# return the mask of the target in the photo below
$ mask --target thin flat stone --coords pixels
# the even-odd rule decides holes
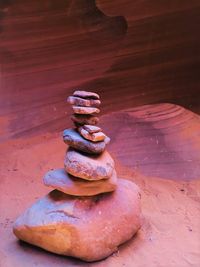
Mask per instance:
[[[91,125],[95,125],[99,122],[99,118],[95,116],[91,115],[77,114],[73,114],[71,117],[72,121],[76,124],[77,127],[77,123],[79,125],[89,124]]]
[[[91,107],[96,107],[100,106],[101,102],[100,100],[90,99],[85,99],[78,97],[73,96],[69,96],[67,99],[67,102],[72,105],[80,106]]]
[[[75,114],[96,114],[100,112],[100,109],[94,107],[90,107],[74,106],[73,104],[72,108]]]
[[[100,127],[92,125],[83,125],[83,128],[89,133],[94,133],[102,131],[102,129]]]
[[[84,129],[85,128],[79,127],[78,130],[81,135],[86,139],[94,142],[103,141],[105,141],[103,140],[107,137],[106,136],[103,132],[93,133],[87,133],[89,132]]]
[[[107,192],[111,192],[115,190],[116,188],[117,183],[117,179],[116,172],[113,172],[113,173],[110,179],[106,179],[95,181],[90,181],[83,179],[78,178],[73,176],[69,174],[63,169],[58,169],[56,170],[50,171],[44,176],[43,180],[45,185],[51,187],[69,195],[78,196],[92,196]]]
[[[114,162],[112,158],[108,152],[106,151],[98,155],[89,155],[75,150],[71,148],[69,149],[68,149],[65,156],[64,165],[67,172],[76,177],[77,177],[88,180],[94,180],[107,179],[111,177],[113,173],[114,169]]]
[[[100,99],[100,96],[97,94],[93,92],[85,91],[78,90],[74,92],[73,95],[74,96],[83,98],[92,99]]]
[[[72,129],[65,129],[63,133],[63,139],[66,144],[80,151],[87,152],[85,153],[97,154],[102,153],[105,149],[105,147],[109,140],[105,139],[104,141],[96,142],[92,142],[82,137],[76,130]]]

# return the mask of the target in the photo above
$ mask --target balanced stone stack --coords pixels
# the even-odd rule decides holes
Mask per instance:
[[[69,147],[66,154],[64,163],[66,172],[71,175],[74,183],[78,184],[76,192],[73,192],[74,195],[83,196],[88,196],[97,195],[101,193],[110,192],[115,190],[117,183],[117,179],[113,160],[109,153],[105,150],[106,144],[108,144],[110,140],[102,131],[102,129],[96,126],[99,120],[96,114],[100,112],[99,108],[98,108],[101,103],[98,94],[92,92],[80,91],[75,91],[73,95],[68,97],[68,101],[72,106],[74,113],[72,119],[75,125],[76,129],[68,129],[64,130],[63,137],[64,141]],[[67,189],[64,193],[70,193]]]
[[[106,145],[110,142],[110,138],[103,133],[101,128],[96,125],[100,121],[96,115],[100,112],[99,107],[101,103],[98,94],[92,92],[80,91],[75,91],[73,95],[68,97],[68,101],[72,106],[74,113],[72,117],[75,127],[74,129],[65,129],[63,135],[63,140],[68,146],[64,161],[64,168],[50,171],[44,176],[44,184],[55,189],[46,196],[38,201],[21,216],[17,220],[14,225],[14,233],[20,239],[55,253],[65,255],[76,257],[86,261],[94,261],[102,259],[108,256],[117,250],[119,245],[130,239],[138,230],[141,226],[140,213],[140,195],[138,187],[132,182],[117,178],[114,162],[111,156],[106,149]]]

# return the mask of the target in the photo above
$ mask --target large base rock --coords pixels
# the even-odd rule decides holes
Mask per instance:
[[[112,193],[107,193],[91,197],[76,197],[70,196],[56,190],[52,191],[46,196],[38,201],[21,216],[17,220],[14,225],[14,233],[18,238],[27,242],[38,246],[51,252],[76,257],[86,261],[93,261],[102,259],[113,253],[119,245],[130,239],[137,231],[141,227],[140,216],[140,196],[138,188],[135,184],[127,180],[119,179],[117,189]]]

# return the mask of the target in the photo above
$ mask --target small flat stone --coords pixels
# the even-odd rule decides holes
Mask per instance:
[[[90,133],[83,128],[81,127],[79,127],[78,130],[81,135],[86,139],[94,142],[103,141],[106,137],[106,135],[102,132],[94,133]]]
[[[74,92],[73,95],[74,96],[82,98],[91,99],[100,99],[99,95],[93,92],[78,90]]]
[[[76,106],[72,106],[72,108],[75,114],[95,114],[100,112],[100,109],[93,107],[88,107]]]
[[[99,118],[95,116],[91,115],[75,114],[74,113],[71,117],[72,121],[77,125],[75,126],[79,125],[83,125],[86,124],[95,125],[99,122]]]
[[[116,172],[113,172],[113,173],[110,179],[106,179],[95,181],[90,181],[83,179],[78,178],[73,176],[69,174],[63,169],[59,169],[51,171],[50,171],[44,176],[43,180],[45,185],[51,187],[69,195],[78,196],[92,196],[107,192],[111,192],[115,190],[116,189],[117,181]]]
[[[90,99],[85,99],[78,97],[73,96],[69,96],[67,100],[68,103],[72,105],[80,106],[91,107],[98,107],[101,103],[101,101],[100,100]]]
[[[112,158],[109,153],[105,151],[99,155],[90,155],[83,153],[82,153],[71,148],[67,150],[67,151],[64,162],[65,168],[67,172],[76,177],[77,177],[88,180],[94,180],[107,179],[111,177],[114,170],[114,162]]]
[[[82,137],[76,130],[72,129],[65,129],[63,133],[63,139],[66,144],[80,151],[87,152],[85,153],[97,154],[102,153],[105,149],[105,147],[109,140],[106,137],[104,141],[96,142],[92,142]]]
[[[83,125],[83,127],[86,131],[90,133],[94,133],[102,131],[102,129],[100,127],[92,125]]]
[[[42,248],[48,251],[62,255],[76,257],[89,262],[104,259],[116,251],[119,245],[132,238],[135,233],[141,228],[141,210],[140,195],[138,187],[132,182],[124,179],[117,179],[117,189],[112,193],[102,194],[97,196],[85,197],[77,197],[71,196],[57,190],[54,190],[42,198],[38,200],[19,217],[14,224],[13,229],[14,233],[19,239]]]

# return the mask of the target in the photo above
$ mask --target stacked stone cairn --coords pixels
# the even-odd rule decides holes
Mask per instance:
[[[48,251],[63,255],[76,257],[86,261],[93,261],[100,260],[110,255],[117,250],[119,245],[130,239],[139,229],[141,225],[140,196],[139,189],[133,182],[126,180],[117,178],[114,162],[111,156],[106,150],[106,145],[110,142],[110,138],[103,133],[101,128],[96,126],[100,119],[96,116],[100,111],[99,107],[101,103],[99,95],[93,92],[79,91],[75,91],[72,96],[68,96],[68,103],[71,104],[74,113],[71,118],[75,125],[75,129],[66,129],[63,133],[63,140],[68,146],[64,161],[64,168],[54,170],[47,172],[43,179],[45,185],[55,189],[38,201],[16,220],[14,227],[14,233],[18,238],[27,242],[38,246]]]

